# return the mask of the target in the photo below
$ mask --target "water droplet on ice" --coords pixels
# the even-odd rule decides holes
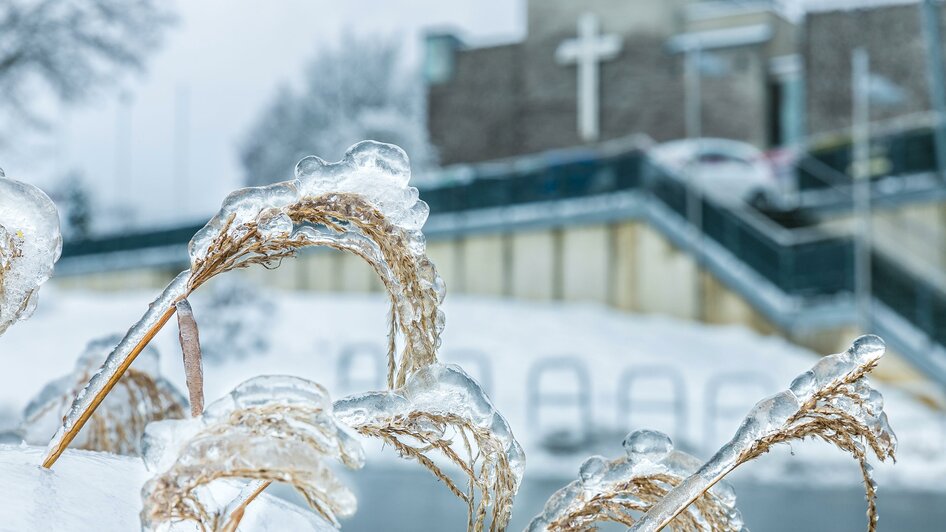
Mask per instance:
[[[275,238],[289,235],[293,229],[293,223],[289,215],[284,212],[274,209],[263,213],[260,217],[260,221],[258,228],[264,238]]]
[[[874,389],[871,389],[865,402],[868,410],[872,415],[878,415],[883,411],[884,401],[882,394],[878,391]]]
[[[350,147],[344,159],[353,161],[355,165],[363,169],[377,169],[388,179],[401,186],[406,186],[410,179],[410,164],[407,154],[399,146],[373,141],[362,141]]]
[[[295,168],[295,176],[301,179],[314,176],[318,176],[324,173],[325,168],[329,165],[324,160],[316,156],[307,156],[298,162]]]
[[[803,402],[812,396],[815,390],[815,374],[810,370],[803,373],[794,379],[790,385],[790,389],[801,402]]]
[[[608,468],[608,461],[602,456],[595,455],[590,457],[584,461],[580,467],[579,475],[584,486],[589,487],[599,484]]]
[[[855,340],[849,352],[853,361],[859,365],[862,365],[878,359],[884,354],[886,348],[885,343],[879,336],[873,335],[864,335]]]
[[[635,456],[648,459],[655,462],[669,454],[673,449],[673,445],[671,439],[665,434],[661,432],[652,430],[639,430],[629,434],[623,442],[623,446],[628,456]]]

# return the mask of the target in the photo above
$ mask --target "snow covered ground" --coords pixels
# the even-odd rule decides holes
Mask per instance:
[[[68,450],[51,472],[36,466],[42,459],[44,448],[0,445],[0,469],[4,474],[0,487],[0,500],[4,501],[0,513],[0,530],[15,532],[54,530],[74,532],[118,532],[140,530],[139,514],[142,504],[140,494],[142,484],[150,477],[141,460],[104,453]],[[255,532],[283,532],[289,530],[335,530],[311,512],[306,511],[265,493],[262,498],[248,507],[242,526]],[[215,487],[214,494],[224,500],[233,499],[239,492],[238,485],[222,483]],[[174,527],[172,532],[189,532],[196,529],[183,524]]]
[[[741,327],[707,326],[661,317],[627,315],[598,305],[524,302],[450,295],[445,304],[447,320],[441,359],[459,364],[480,381],[509,422],[527,454],[526,479],[560,485],[574,478],[581,460],[594,453],[617,457],[623,435],[636,428],[656,428],[672,434],[677,446],[705,459],[726,440],[755,401],[785,388],[794,376],[808,369],[818,358],[812,353],[777,338],[760,336]],[[382,388],[387,305],[381,295],[327,295],[269,292],[269,312],[252,316],[263,337],[239,340],[268,346],[240,356],[219,355],[206,363],[205,378],[207,398],[212,401],[246,379],[259,374],[291,374],[322,382],[336,399],[353,392]],[[117,294],[66,292],[46,287],[35,317],[10,329],[0,341],[0,430],[13,412],[18,412],[46,382],[68,371],[88,340],[121,331],[138,318],[154,294],[145,292]],[[897,464],[876,467],[881,494],[905,487],[946,494],[946,418],[896,389],[881,385],[891,423],[901,439]],[[734,473],[734,480],[755,485],[836,485],[841,489],[856,488],[861,479],[854,461],[833,448],[813,442],[781,448]],[[183,371],[176,339],[176,327],[172,322],[154,341],[161,352],[163,374],[183,389]],[[400,461],[392,451],[369,447],[367,471],[418,468],[416,464]],[[192,302],[198,322],[209,321],[209,297],[198,294]]]

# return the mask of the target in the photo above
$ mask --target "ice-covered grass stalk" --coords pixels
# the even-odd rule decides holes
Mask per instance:
[[[669,437],[657,431],[641,430],[629,434],[624,441],[626,456],[610,461],[600,456],[589,457],[582,465],[579,472],[580,479],[570,483],[551,496],[541,514],[535,517],[527,528],[527,532],[595,531],[597,522],[610,521],[633,527],[636,516],[647,511],[673,488],[696,471],[702,464],[697,458],[674,449]],[[743,529],[742,515],[735,507],[735,492],[727,483],[721,482],[699,496],[689,510],[678,515],[669,525],[672,530],[737,532]]]
[[[265,482],[278,481],[291,484],[324,519],[338,526],[337,516],[350,516],[356,509],[356,498],[328,466],[335,460],[351,468],[360,468],[364,462],[364,453],[359,443],[332,414],[332,405],[326,390],[319,385],[300,378],[281,376],[265,376],[252,379],[238,386],[227,396],[211,404],[200,417],[179,421],[166,421],[149,425],[144,439],[145,461],[149,468],[158,474],[143,487],[142,525],[144,530],[155,530],[165,523],[189,520],[203,531],[235,530],[246,506],[265,486]],[[231,504],[218,507],[213,504],[214,483],[228,479],[251,479],[264,482],[251,483],[248,495]]]
[[[47,195],[34,186],[7,178],[0,168],[0,336],[16,321],[28,318],[35,309],[39,287],[51,276],[54,264],[59,258],[62,245],[58,211]]]
[[[78,448],[124,454],[139,454],[140,439],[148,422],[166,419],[178,419],[184,416],[185,400],[175,388],[159,374],[159,353],[150,345],[142,354],[137,365],[122,376],[114,391],[90,419],[87,429],[77,441]],[[72,372],[47,384],[28,405],[17,431],[28,444],[41,444],[45,442],[50,430],[55,430],[74,398],[121,337],[113,335],[90,342],[78,360]]]
[[[849,453],[859,462],[864,480],[868,506],[868,531],[875,531],[878,518],[875,503],[876,486],[871,476],[872,467],[867,463],[868,448],[880,460],[893,459],[897,442],[883,409],[883,397],[867,381],[866,374],[875,367],[885,350],[884,342],[876,336],[869,335],[858,338],[846,352],[825,357],[810,370],[796,378],[787,390],[759,402],[743,421],[733,438],[696,472],[683,481],[658,502],[635,524],[632,531],[653,532],[663,528],[727,474],[740,465],[765,453],[775,444],[812,437],[826,441]]]
[[[202,413],[204,406],[203,381],[203,370],[201,356],[201,349],[198,326],[191,306],[185,298],[176,302],[175,307],[178,318],[179,334],[179,340],[181,344],[186,383],[189,396],[191,415],[196,417]]]
[[[181,273],[151,305],[148,311],[129,331],[75,401],[62,426],[50,442],[43,465],[50,468],[143,348],[176,312],[176,304],[217,274],[257,264],[271,269],[303,247],[322,245],[354,253],[372,264],[391,297],[388,387],[402,386],[411,372],[435,362],[445,317],[439,309],[445,286],[425,254],[424,238],[420,230],[429,212],[426,204],[418,199],[417,188],[409,187],[410,167],[406,154],[395,146],[367,141],[353,146],[341,162],[329,164],[316,157],[305,158],[296,166],[296,179],[264,187],[241,189],[228,196],[218,214],[189,242],[191,268]],[[398,357],[396,340],[403,336],[403,348]]]
[[[512,505],[524,472],[525,458],[506,421],[494,407],[479,385],[457,366],[435,364],[416,371],[400,389],[383,392],[372,392],[343,399],[335,403],[335,416],[363,435],[380,439],[394,448],[403,458],[415,460],[432,472],[455,495],[468,505],[468,530],[485,530],[504,530],[511,516]],[[436,454],[444,458],[463,473],[466,482],[455,481],[433,458]]]

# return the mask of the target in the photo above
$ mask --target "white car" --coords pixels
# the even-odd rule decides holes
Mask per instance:
[[[702,138],[671,141],[655,146],[650,153],[652,160],[663,167],[684,182],[692,181],[703,192],[725,203],[748,202],[754,204],[776,196],[779,191],[778,182],[774,169],[763,153],[752,145],[744,142],[717,138]]]

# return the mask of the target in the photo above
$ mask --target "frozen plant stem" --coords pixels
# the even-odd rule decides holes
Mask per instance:
[[[846,352],[824,357],[810,370],[797,377],[786,390],[759,402],[748,414],[731,440],[695,473],[683,481],[647,511],[631,530],[639,532],[655,532],[665,527],[699,497],[738,466],[767,452],[775,444],[808,438],[821,439],[852,455],[859,463],[865,484],[867,502],[868,530],[874,532],[878,519],[875,501],[876,487],[871,476],[866,454],[869,448],[880,461],[894,457],[897,441],[884,413],[882,395],[870,386],[865,376],[875,366],[886,350],[880,337],[869,335],[858,338]]]
[[[226,523],[221,530],[224,532],[236,532],[243,517],[244,517],[247,506],[257,498],[271,483],[271,481],[258,481],[254,490],[237,505],[232,511],[228,512],[229,517]]]
[[[316,157],[305,158],[296,166],[296,179],[263,187],[240,189],[227,196],[219,212],[192,239],[189,245],[191,268],[181,273],[152,304],[140,321],[133,326],[76,399],[50,443],[42,465],[51,467],[140,352],[176,311],[177,304],[215,275],[257,264],[272,270],[302,247],[325,246],[352,253],[365,259],[379,275],[391,299],[388,386],[402,386],[411,373],[435,362],[445,318],[439,307],[445,293],[444,284],[426,254],[425,240],[420,230],[430,210],[418,197],[417,188],[409,187],[410,165],[405,153],[395,146],[367,141],[351,147],[341,162],[329,164]],[[405,340],[398,358],[396,336]]]
[[[175,302],[175,308],[178,316],[179,336],[183,357],[183,362],[192,416],[196,417],[202,413],[204,407],[203,374],[201,352],[198,327],[192,308],[187,299],[181,299]]]
[[[161,296],[152,304],[137,325],[131,328],[122,341],[109,356],[102,369],[93,377],[84,393],[93,395],[87,406],[73,422],[65,424],[54,436],[48,446],[42,467],[51,468],[90,418],[107,395],[114,387],[141,352],[170,319],[176,311],[175,302],[187,295],[186,281],[190,274],[190,270],[185,270],[167,286]],[[114,371],[104,371],[114,366]]]

